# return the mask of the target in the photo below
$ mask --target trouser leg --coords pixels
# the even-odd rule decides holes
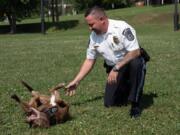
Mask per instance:
[[[126,100],[128,95],[129,94],[126,94],[128,89],[127,86],[128,86],[126,81],[128,80],[126,79],[125,79],[127,75],[126,74],[127,67],[125,66],[120,70],[120,74],[119,74],[117,79],[117,83],[113,84],[106,83],[105,92],[104,101],[104,105],[107,107],[113,106],[117,106],[123,104],[125,96],[126,96]]]
[[[129,68],[129,79],[130,91],[129,95],[128,100],[134,103],[139,103],[141,99],[143,90],[144,83],[145,77],[146,72],[145,63],[143,59],[144,58],[139,57],[135,59],[134,59],[128,64]]]
[[[120,69],[118,77],[117,82],[116,84],[110,84],[106,83],[105,93],[104,100],[104,104],[106,107],[123,104],[126,100],[128,97],[128,100],[134,103],[139,103],[140,100],[142,95],[145,76],[146,69],[145,71],[145,65],[144,60],[140,57],[139,57],[132,60],[126,65]]]
[[[140,102],[142,96],[144,83],[146,70],[145,66],[146,66],[143,58],[139,57],[139,58],[132,60],[129,64],[129,75],[130,89],[130,93],[128,99],[128,100],[132,102],[131,103],[130,116],[135,118],[140,116],[141,115]]]

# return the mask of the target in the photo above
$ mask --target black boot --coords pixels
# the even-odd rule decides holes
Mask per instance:
[[[130,113],[131,118],[136,118],[140,116],[141,114],[141,110],[139,104],[140,103],[132,103]]]

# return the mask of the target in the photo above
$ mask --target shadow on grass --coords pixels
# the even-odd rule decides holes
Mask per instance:
[[[147,94],[143,94],[141,104],[142,112],[143,110],[148,108],[154,104],[154,98],[156,98],[159,96],[155,93],[151,93]],[[98,100],[100,100],[105,96],[101,95],[99,96],[98,96],[85,100],[86,101],[76,102],[75,102],[70,105],[79,106],[85,104],[89,102],[92,102]],[[128,102],[124,103],[126,104],[122,104],[119,106],[127,106]]]
[[[102,99],[103,98],[102,94],[101,96],[94,97],[86,100],[84,101],[72,103],[71,105],[79,106],[83,104],[85,104],[89,102],[91,102]]]
[[[147,94],[143,94],[142,99],[142,106],[141,104],[142,110],[143,110],[148,108],[154,104],[154,98],[157,98],[158,96],[158,95],[154,93],[151,93]]]
[[[46,22],[45,24],[45,28],[47,32],[49,29],[62,30],[67,30],[73,28],[77,26],[79,22],[78,20],[70,20],[68,21],[63,21],[56,23]],[[17,24],[16,28],[16,32],[17,34],[24,33],[41,33],[41,23],[31,23],[27,24]],[[8,25],[0,25],[0,34],[9,34],[10,30],[10,26]]]

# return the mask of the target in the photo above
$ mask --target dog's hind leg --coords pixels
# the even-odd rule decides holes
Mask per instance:
[[[38,108],[38,106],[42,105],[41,104],[39,100],[39,97],[32,97],[29,102],[29,104],[31,107]]]
[[[31,86],[26,83],[25,81],[21,80],[21,82],[23,85],[24,86],[31,92],[34,90]]]
[[[21,82],[23,85],[24,86],[28,89],[29,92],[31,92],[32,96],[38,98],[39,98],[40,95],[39,92],[35,91],[34,90],[30,85],[25,82],[26,81],[21,80]]]

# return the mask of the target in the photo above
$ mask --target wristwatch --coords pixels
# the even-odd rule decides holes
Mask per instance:
[[[115,72],[119,72],[119,70],[116,65],[111,69]]]

